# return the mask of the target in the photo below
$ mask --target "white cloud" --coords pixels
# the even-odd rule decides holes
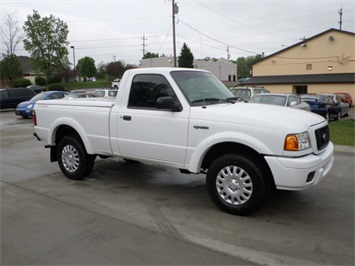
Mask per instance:
[[[227,45],[232,59],[253,54],[249,52],[270,54],[297,42],[303,37],[310,37],[331,28],[339,28],[339,17],[338,10],[343,9],[343,29],[354,32],[354,8],[353,1],[348,0],[344,1],[338,0],[329,1],[319,0],[296,1],[292,0],[276,1],[224,1],[178,0],[179,13],[176,17],[177,51],[178,55],[184,42],[188,44],[196,58],[209,56],[218,58],[227,56]],[[61,1],[24,1],[8,1],[2,0],[2,13],[10,13],[17,11],[16,15],[20,22],[24,22],[34,9],[44,16],[54,15],[67,23],[69,28],[68,42],[75,46],[76,60],[86,56],[93,57],[97,63],[104,61],[122,60],[128,63],[138,64],[142,56],[143,42],[142,38],[144,33],[146,39],[146,51],[168,55],[172,55],[171,1],[156,0],[128,1],[113,0],[109,1],[77,1],[73,0]],[[24,50],[19,49],[19,53],[26,54]]]

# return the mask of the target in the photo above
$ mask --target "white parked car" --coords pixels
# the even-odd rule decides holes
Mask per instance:
[[[99,90],[95,90],[94,93],[99,96],[98,97],[115,98],[117,96],[118,90],[114,89],[101,89]]]
[[[306,110],[307,111],[311,111],[310,105],[307,103],[302,101],[301,98],[293,94],[282,94],[272,93],[269,93],[265,94],[261,94],[255,95],[249,99],[249,103],[269,104],[290,107],[298,109]]]
[[[114,89],[118,90],[119,88],[120,83],[120,79],[116,79],[111,82],[111,87]]]
[[[245,101],[247,101],[253,96],[259,94],[269,93],[269,91],[262,87],[233,87],[235,88],[231,88],[230,90],[235,97],[237,97],[241,98]]]

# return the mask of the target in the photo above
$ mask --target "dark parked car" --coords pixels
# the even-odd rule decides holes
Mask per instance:
[[[37,94],[42,92],[46,91],[46,88],[42,86],[38,85],[29,85],[31,86],[27,86],[27,88],[31,89],[37,93]]]
[[[15,111],[16,115],[19,115],[23,117],[23,118],[27,118],[32,116],[32,111],[37,100],[47,100],[60,99],[64,97],[68,94],[68,92],[58,91],[46,91],[48,92],[43,92],[38,94],[32,98],[28,101],[22,102],[16,107]]]
[[[330,96],[325,95],[311,94],[303,94],[305,95],[301,95],[301,99],[309,104],[311,108],[311,111],[320,115],[324,117],[329,121],[331,119],[336,120],[340,119],[341,114],[341,110],[340,106],[335,103]]]
[[[5,89],[0,89],[0,109],[15,108],[20,103],[28,100],[35,96],[36,94],[33,90],[26,88],[9,88]]]
[[[334,94],[324,94],[332,98],[335,103],[340,106],[341,110],[341,116],[349,116],[350,109],[349,104],[345,101],[344,100],[340,95]]]
[[[308,111],[311,111],[310,105],[307,103],[303,101],[297,96],[293,94],[289,94],[269,93],[262,93],[264,94],[259,94],[255,95],[249,99],[248,103],[256,103],[265,104],[278,105],[287,107],[291,107],[296,109],[300,109]]]

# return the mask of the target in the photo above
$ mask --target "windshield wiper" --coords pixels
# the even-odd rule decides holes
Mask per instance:
[[[212,103],[223,101],[221,102],[235,103],[235,99],[236,100],[238,99],[234,97],[231,97],[226,99],[212,98],[205,98],[192,101],[192,103],[207,102],[214,102]]]

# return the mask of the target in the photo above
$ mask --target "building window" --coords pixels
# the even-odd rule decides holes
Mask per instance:
[[[307,64],[306,66],[306,70],[312,70],[312,64]]]

